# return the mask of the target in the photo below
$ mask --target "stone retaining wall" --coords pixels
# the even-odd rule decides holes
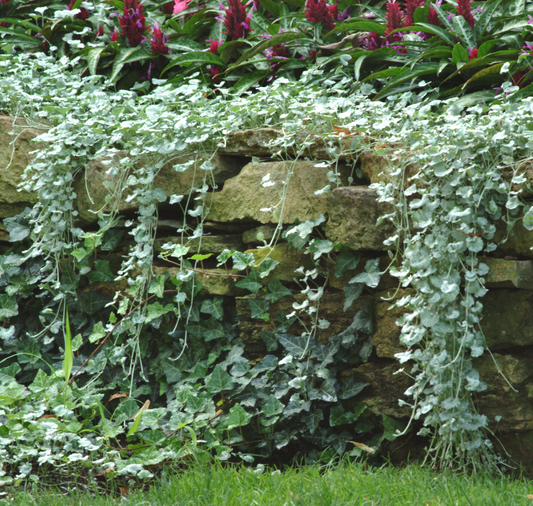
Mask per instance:
[[[487,391],[478,396],[479,411],[490,417],[491,428],[513,458],[533,470],[533,259],[533,235],[517,223],[514,236],[490,258],[483,259],[491,268],[487,279],[488,293],[483,300],[484,312],[482,327],[499,366],[514,387],[509,386],[497,372],[490,355],[483,355],[475,364],[488,386]],[[201,253],[219,253],[225,248],[261,254],[257,233],[261,232],[267,241],[272,236],[277,219],[259,209],[275,206],[280,199],[274,188],[261,186],[262,178],[267,174],[280,185],[287,172],[287,162],[272,161],[269,142],[279,134],[275,129],[246,132],[236,132],[229,137],[227,144],[212,161],[217,190],[206,202],[209,209],[201,246]],[[286,225],[316,218],[322,213],[327,217],[326,237],[361,252],[368,258],[381,257],[381,266],[386,267],[388,259],[383,241],[394,232],[388,221],[376,228],[377,217],[390,211],[388,206],[377,202],[375,193],[368,184],[386,179],[387,157],[365,153],[358,162],[365,180],[353,178],[352,186],[347,186],[353,173],[349,165],[340,165],[339,173],[344,186],[318,196],[314,193],[328,185],[327,168],[314,166],[328,155],[323,141],[318,140],[308,152],[314,158],[295,162],[282,221]],[[347,311],[343,311],[343,285],[359,271],[354,271],[339,280],[332,276],[321,304],[321,315],[333,324],[320,338],[324,340],[348,327],[355,313],[371,300],[375,301],[374,351],[370,361],[342,373],[372,384],[364,392],[363,401],[374,414],[405,419],[409,416],[409,410],[397,404],[410,382],[407,376],[394,374],[400,367],[393,356],[402,350],[396,320],[401,314],[398,308],[391,310],[390,298],[403,296],[405,290],[397,291],[394,278],[384,275],[377,289],[364,295]],[[15,215],[36,201],[35,195],[17,191],[16,187],[36,145],[30,141],[42,131],[22,126],[13,128],[13,118],[2,116],[0,123],[0,219]],[[200,273],[198,279],[208,293],[234,298],[239,320],[239,334],[249,351],[259,358],[267,352],[259,333],[267,327],[264,321],[251,319],[247,292],[237,287],[232,277],[212,275],[219,271],[210,268],[211,275]],[[97,220],[94,212],[105,205],[106,166],[94,161],[75,183],[81,221],[89,225]],[[281,262],[274,272],[279,279],[290,281],[295,277],[294,269],[310,262],[307,256],[279,241],[271,256]],[[175,172],[170,164],[160,172],[156,183],[170,195],[187,193],[191,183],[189,174]],[[159,223],[156,250],[164,243],[179,240],[176,231],[182,224],[168,216]],[[272,306],[271,313],[273,319],[278,311],[291,308],[294,299],[285,297]],[[120,212],[132,212],[136,205],[123,199]],[[167,264],[156,262],[155,273],[173,270]],[[525,166],[526,177],[533,177],[533,170]],[[8,239],[5,230],[0,233],[0,242]],[[253,157],[264,157],[265,161],[251,161]],[[499,425],[495,421],[496,416],[503,417]]]

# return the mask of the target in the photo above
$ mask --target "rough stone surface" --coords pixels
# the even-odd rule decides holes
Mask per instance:
[[[32,207],[37,200],[36,195],[28,192],[17,192],[17,186],[21,181],[21,176],[34,156],[29,153],[38,149],[38,144],[31,141],[45,131],[30,127],[23,121],[17,120],[15,127],[13,123],[14,119],[7,116],[0,116],[0,193],[1,197],[0,208],[0,219],[20,214],[27,207]],[[10,135],[11,131],[15,135]]]
[[[254,221],[266,224],[277,224],[279,219],[271,213],[260,210],[267,208],[273,208],[277,205],[281,206],[280,192],[283,191],[283,182],[287,176],[290,164],[294,164],[292,176],[290,180],[283,212],[282,223],[290,224],[298,220],[316,219],[321,213],[326,215],[328,202],[327,194],[315,195],[315,191],[321,190],[330,183],[327,176],[329,169],[322,167],[315,167],[316,162],[266,162],[264,163],[250,163],[243,168],[239,175],[226,181],[223,189],[207,198],[205,205],[210,208],[206,220],[220,222],[230,222],[239,221],[250,222]],[[277,183],[273,186],[262,187],[261,180],[270,173],[270,181]],[[345,185],[351,172],[346,167],[341,174],[341,179]]]
[[[478,371],[482,380],[487,384],[487,390],[477,396],[479,412],[487,416],[491,427],[497,428],[499,432],[521,432],[533,430],[533,356],[526,354],[501,355],[494,353],[494,359],[487,354],[474,361],[474,366]],[[495,421],[498,416],[502,417],[500,422]]]
[[[516,257],[528,259],[533,259],[533,231],[526,230],[523,225],[522,219],[519,219],[514,225],[510,234],[508,236],[507,225],[501,221],[497,225],[497,230],[493,242],[500,243],[495,253],[497,256],[504,257]],[[507,237],[506,241],[502,243],[502,241]]]
[[[239,251],[243,251],[246,247],[242,241],[240,235],[204,235],[201,239],[199,238],[194,239],[187,243],[191,255],[197,253],[205,254],[209,253],[218,254],[227,249]],[[154,248],[156,252],[162,251],[162,246],[167,243],[172,243],[177,245],[182,243],[181,237],[166,237],[155,239]]]
[[[482,260],[490,269],[486,279],[486,286],[490,288],[513,288],[533,290],[533,260],[520,261],[516,260],[508,260],[496,258],[486,258]]]
[[[234,286],[241,278],[237,277],[240,273],[234,270],[216,269],[206,269],[205,272],[197,271],[195,277],[196,281],[202,285],[202,293],[207,294],[236,297],[244,295],[247,291]],[[171,278],[178,274],[179,268],[175,267],[159,266],[154,266],[153,271],[156,276],[162,274],[168,273]]]
[[[263,244],[263,241],[269,241],[273,238],[276,228],[277,227],[267,225],[263,225],[246,231],[242,234],[242,239],[244,243],[256,245]],[[263,240],[258,239],[257,236],[260,232],[263,235]]]
[[[383,182],[387,184],[391,181],[390,171],[395,168],[392,164],[392,160],[394,156],[394,149],[388,148],[386,154],[379,154],[370,150],[362,152],[359,157],[361,165],[361,171],[364,177],[368,179],[373,184]],[[411,186],[416,180],[410,179],[418,173],[418,167],[413,164],[406,165],[405,180],[405,187]],[[421,181],[417,180],[416,182],[419,187],[422,185]]]
[[[109,211],[109,204],[106,204],[106,198],[109,193],[103,184],[117,184],[117,177],[106,174],[110,166],[104,163],[110,159],[103,159],[92,161],[85,172],[75,183],[75,189],[78,196],[77,203],[81,221],[89,223],[96,221],[97,217],[96,212],[101,209]],[[196,162],[198,169],[191,168],[183,172],[178,172],[172,167],[177,164],[182,164],[195,158],[189,157],[179,157],[166,164],[157,175],[154,182],[154,187],[163,189],[169,196],[173,194],[179,195],[188,194],[192,186],[201,186],[205,172],[199,168],[203,160],[201,159]],[[215,184],[220,188],[226,180],[236,175],[245,163],[241,158],[216,155],[211,161],[214,166],[213,175]],[[119,212],[131,211],[139,207],[135,201],[127,202],[128,192],[124,192],[119,205]]]
[[[357,251],[383,251],[390,249],[382,243],[395,233],[391,222],[385,221],[378,226],[376,224],[379,217],[392,212],[392,208],[389,204],[377,202],[377,192],[366,187],[344,187],[333,190],[330,194],[328,200],[328,210],[329,218],[326,229],[326,236],[334,242],[339,242]]]
[[[231,132],[227,138],[226,145],[219,148],[220,153],[229,155],[270,157],[279,151],[280,147],[274,143],[283,136],[282,130],[271,128],[263,128],[263,129],[239,131]],[[344,151],[348,151],[354,138],[353,136],[335,136],[331,141],[332,145],[320,135],[304,130],[300,130],[297,135],[297,142],[302,143],[307,142],[309,146],[303,156],[309,156],[314,159],[331,159],[337,152]],[[351,155],[342,155],[341,159],[351,158]],[[289,154],[294,155],[296,154],[293,149],[289,149]]]
[[[265,354],[266,350],[260,335],[261,331],[275,331],[278,324],[277,319],[278,313],[283,310],[290,314],[293,310],[292,303],[301,303],[306,297],[300,294],[284,297],[269,307],[270,321],[266,322],[260,319],[252,319],[249,298],[261,297],[259,293],[254,296],[236,297],[236,305],[238,320],[239,336],[245,344],[247,351],[254,353]],[[320,331],[319,338],[320,342],[327,342],[329,338],[342,332],[351,324],[356,313],[364,308],[372,300],[372,296],[363,296],[356,300],[351,308],[343,312],[344,296],[342,292],[332,294],[325,294],[320,301],[320,317],[327,320],[331,323],[330,328]],[[302,325],[295,323],[289,330],[290,334],[299,335],[305,330]],[[304,323],[309,323],[304,316]]]
[[[411,413],[410,407],[404,406],[400,406],[397,400],[401,399],[408,401],[404,394],[405,390],[411,385],[411,381],[409,377],[403,373],[395,374],[401,367],[397,362],[384,360],[379,362],[370,362],[362,364],[354,371],[353,376],[357,381],[370,383],[369,387],[365,388],[360,399],[374,414],[380,416],[384,414],[391,417],[401,419],[405,419],[409,417]]]
[[[267,258],[280,262],[275,268],[264,280],[265,283],[268,283],[274,279],[278,279],[282,281],[291,281],[295,278],[301,278],[304,274],[295,273],[295,270],[302,266],[307,270],[311,270],[315,267],[310,256],[302,252],[299,252],[287,243],[278,243],[273,247],[269,247],[247,250],[246,253],[253,253],[255,260],[255,264],[258,265]]]
[[[489,349],[494,350],[510,349],[522,346],[533,346],[533,296],[531,292],[503,289],[489,291],[482,301],[484,307],[481,325]],[[377,301],[375,310],[376,322],[376,328],[374,336],[374,343],[378,357],[394,358],[395,354],[406,350],[399,342],[400,329],[395,322],[404,313],[400,307],[390,310],[391,302],[380,300],[383,294],[376,294]],[[406,294],[408,290],[400,290],[396,297],[401,297]]]

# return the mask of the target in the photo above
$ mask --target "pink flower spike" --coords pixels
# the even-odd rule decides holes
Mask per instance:
[[[175,15],[183,11],[188,8],[188,2],[191,0],[175,0],[174,4],[173,13]]]
[[[533,22],[533,16],[529,15],[528,16],[528,24],[532,24]]]

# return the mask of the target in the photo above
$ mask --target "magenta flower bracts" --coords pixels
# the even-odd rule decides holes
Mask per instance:
[[[475,21],[471,9],[471,5],[470,0],[457,0],[457,15],[461,15],[465,19],[472,29],[473,29],[475,25]]]
[[[436,11],[432,6],[429,10],[428,17],[428,23],[433,25],[436,26],[440,26],[440,20],[438,15]]]
[[[225,14],[224,23],[226,27],[225,33],[228,35],[228,40],[236,40],[240,38],[246,38],[247,34],[251,31],[250,26],[251,18],[247,16],[245,6],[238,0],[228,0],[228,6],[225,10]]]
[[[82,21],[87,20],[89,16],[89,13],[86,8],[80,7],[80,11],[77,15],[76,13],[75,19],[84,20]],[[67,10],[72,10],[76,0],[71,0],[68,6],[67,5]],[[1,5],[3,3],[1,2],[0,2]],[[2,2],[5,3],[9,3],[7,2]]]
[[[154,53],[164,55],[171,54],[171,50],[165,45],[169,40],[168,36],[164,33],[162,31],[157,23],[154,23],[153,28],[151,44],[152,49]]]
[[[119,21],[122,31],[122,35],[125,35],[130,45],[134,47],[140,45],[145,37],[145,32],[149,31],[148,27],[147,27],[142,5],[139,4],[138,0],[125,0],[124,5],[123,15],[119,17]]]
[[[405,7],[405,17],[403,21],[403,27],[413,26],[414,22],[413,18],[415,10],[419,7],[423,7],[425,3],[425,0],[406,0]]]
[[[325,0],[307,0],[305,15],[306,19],[312,22],[317,23],[322,22],[324,27],[329,30],[335,29],[335,23],[332,22],[338,18],[338,10],[336,5],[327,5]]]

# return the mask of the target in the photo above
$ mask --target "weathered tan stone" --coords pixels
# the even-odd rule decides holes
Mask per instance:
[[[207,198],[204,204],[209,210],[206,220],[220,222],[228,222],[241,221],[248,222],[255,221],[266,224],[278,224],[278,217],[269,212],[260,211],[262,209],[278,207],[279,213],[281,205],[280,193],[283,189],[283,183],[292,167],[293,173],[290,180],[283,212],[282,222],[286,224],[313,219],[327,212],[328,194],[316,195],[314,193],[330,184],[327,175],[329,168],[315,167],[316,162],[278,162],[250,163],[244,167],[238,175],[226,181],[222,190],[211,195]],[[261,183],[263,178],[270,173],[270,179],[276,185],[263,187]],[[346,168],[341,173],[341,180],[346,183],[351,172]]]
[[[490,288],[515,288],[533,290],[533,260],[520,261],[516,260],[508,260],[496,258],[483,258],[483,263],[487,264],[490,270],[486,278],[486,286]]]
[[[533,430],[533,400],[531,396],[533,372],[533,358],[525,355],[502,355],[495,353],[493,358],[487,354],[474,361],[474,366],[479,373],[481,378],[487,385],[487,390],[477,396],[479,412],[487,416],[492,427],[497,426],[500,432],[520,432]],[[500,421],[496,423],[496,417],[501,417]]]
[[[363,390],[359,400],[364,404],[376,415],[380,416],[384,414],[391,417],[399,419],[405,419],[409,417],[411,413],[411,409],[407,406],[400,406],[398,401],[401,399],[407,402],[411,401],[404,394],[408,387],[412,384],[412,380],[404,373],[395,374],[400,368],[399,363],[392,361],[384,360],[377,362],[368,362],[361,365],[353,371],[353,376],[357,381],[370,383],[370,385]]]
[[[261,331],[275,331],[280,322],[277,321],[278,313],[285,310],[288,314],[294,311],[293,303],[302,303],[307,297],[301,294],[284,297],[269,307],[270,322],[266,322],[259,319],[252,319],[249,298],[261,298],[262,294],[258,294],[236,298],[236,307],[239,323],[238,322],[239,336],[245,344],[248,351],[265,353],[265,347],[260,335]],[[320,317],[330,322],[329,328],[320,330],[318,336],[320,342],[327,342],[329,338],[346,330],[352,322],[355,314],[366,307],[372,300],[372,296],[363,296],[356,300],[351,307],[345,313],[343,309],[344,301],[344,294],[340,293],[325,294],[320,301]],[[299,335],[305,330],[301,324],[295,323],[289,331],[290,334]],[[308,317],[303,314],[303,320],[306,325],[310,323]]]
[[[8,116],[0,116],[0,219],[20,214],[27,207],[32,207],[37,200],[36,195],[25,191],[20,193],[16,188],[21,181],[21,176],[33,157],[30,153],[40,148],[32,139],[46,131],[28,126],[23,120],[16,120]]]
[[[282,149],[274,143],[285,135],[281,130],[272,128],[263,128],[255,130],[235,131],[229,134],[225,144],[218,149],[220,153],[229,155],[271,157]],[[301,145],[306,142],[309,145],[303,154],[317,160],[335,158],[335,154],[340,154],[342,159],[351,159],[353,155],[341,153],[349,153],[351,144],[355,137],[351,135],[345,136],[340,136],[336,135],[328,140],[322,135],[303,130],[297,132],[296,141]],[[301,155],[293,148],[289,148],[288,153],[291,155]]]
[[[98,210],[110,211],[109,204],[106,204],[106,197],[110,194],[104,185],[118,185],[118,176],[110,176],[107,172],[110,166],[106,162],[114,159],[109,157],[92,161],[88,166],[86,171],[74,184],[75,190],[78,196],[77,205],[81,221],[89,223],[96,221]],[[200,158],[196,163],[196,171],[194,166],[182,172],[178,172],[172,167],[177,164],[182,164],[195,159],[194,157],[178,157],[165,165],[159,172],[154,181],[154,187],[163,189],[169,197],[171,194],[182,195],[189,194],[192,186],[201,186],[206,172],[199,168],[204,160]],[[215,155],[210,161],[214,166],[213,172],[214,183],[220,188],[226,180],[238,174],[244,163],[241,159],[219,155]],[[135,201],[127,202],[128,192],[124,192],[119,202],[119,212],[131,211],[139,207]]]
[[[391,178],[390,173],[397,168],[393,161],[396,155],[394,153],[395,150],[388,148],[386,154],[377,154],[375,151],[369,150],[362,152],[359,156],[361,167],[361,171],[364,177],[368,179],[373,184],[383,182],[387,184],[391,182]],[[416,165],[411,163],[406,165],[405,174],[405,179],[404,188],[411,186],[415,181],[420,188],[424,183],[420,180],[413,180],[412,177],[418,174],[419,169]]]
[[[242,274],[235,270],[216,269],[197,270],[195,277],[196,281],[202,285],[202,292],[206,294],[236,297],[244,295],[247,291],[234,285],[243,277],[238,277]],[[153,271],[155,276],[168,273],[171,278],[177,275],[180,270],[178,267],[154,266]]]
[[[307,270],[311,270],[315,268],[310,255],[298,251],[287,243],[278,243],[273,247],[269,247],[247,250],[246,253],[253,253],[255,260],[255,265],[259,265],[264,259],[269,258],[279,262],[271,273],[263,279],[264,283],[269,283],[274,279],[278,279],[282,281],[291,281],[303,277],[303,273],[295,273],[295,270],[303,266]]]
[[[258,244],[263,244],[263,240],[265,241],[269,241],[273,238],[276,228],[277,227],[267,225],[263,225],[246,231],[242,234],[242,239],[244,243],[249,244],[257,245]],[[262,240],[258,240],[258,234],[262,234],[263,238]]]
[[[193,239],[189,242],[185,242],[183,243],[190,247],[189,254],[191,255],[197,253],[206,254],[210,253],[217,254],[221,253],[225,249],[243,251],[246,247],[242,241],[240,235],[205,235],[200,238]],[[182,239],[179,237],[165,237],[156,239],[154,243],[154,250],[158,252],[162,251],[162,247],[164,244],[171,243],[177,245],[182,244]]]
[[[392,212],[392,205],[385,203],[378,203],[377,198],[377,192],[366,187],[344,187],[333,190],[330,194],[328,200],[328,210],[329,218],[326,229],[326,237],[334,242],[339,242],[357,251],[385,251],[390,249],[382,243],[396,233],[391,222],[387,220],[383,221],[378,227],[376,223],[379,217]]]

